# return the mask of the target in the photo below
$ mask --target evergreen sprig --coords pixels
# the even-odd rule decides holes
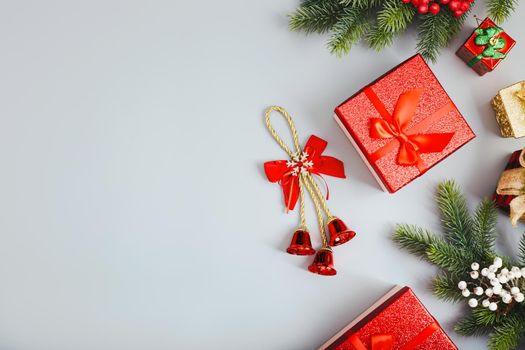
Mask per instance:
[[[488,0],[487,5],[489,15],[496,23],[500,24],[505,21],[516,8],[518,4],[518,0]]]
[[[496,256],[494,245],[496,237],[497,213],[493,200],[483,199],[472,216],[469,211],[466,199],[454,181],[446,181],[439,184],[436,198],[440,214],[443,233],[441,237],[417,226],[404,224],[397,227],[393,235],[393,240],[397,245],[437,266],[441,269],[441,273],[434,278],[432,285],[433,293],[442,300],[453,302],[464,300],[457,282],[468,279],[472,263],[477,262],[483,266],[488,266]],[[454,330],[459,334],[467,336],[475,336],[489,334],[488,346],[490,350],[506,350],[517,349],[520,343],[525,340],[525,306],[521,303],[516,303],[503,311],[495,312],[483,307],[472,308],[470,313],[457,322]],[[521,265],[525,265],[525,233],[521,239],[519,247],[519,257]],[[511,266],[516,263],[509,257],[501,257],[505,266]]]
[[[348,53],[353,45],[364,39],[371,48],[378,51],[393,44],[396,37],[406,30],[412,23],[418,27],[418,40],[416,48],[425,58],[431,61],[436,61],[440,50],[448,45],[452,38],[458,33],[470,11],[465,12],[460,18],[455,18],[447,6],[442,6],[441,11],[436,15],[427,14],[423,15],[416,13],[414,6],[403,4],[401,0],[302,0],[300,5],[290,16],[290,29],[294,31],[314,32],[321,33],[330,32],[330,37],[328,43],[329,50],[339,56]],[[518,0],[488,0],[489,15],[499,23],[505,20],[516,8]]]

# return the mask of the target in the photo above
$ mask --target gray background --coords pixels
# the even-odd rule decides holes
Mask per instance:
[[[342,60],[328,54],[324,36],[288,32],[286,15],[297,5],[297,1],[97,1],[4,1],[0,15],[0,159],[2,166],[0,186],[0,348],[8,350],[159,349],[315,349],[394,285],[410,285],[461,349],[485,349],[485,339],[463,338],[453,333],[452,326],[465,307],[440,302],[427,291],[436,269],[393,246],[389,238],[396,223],[409,222],[440,231],[433,196],[438,181],[455,177],[473,204],[491,194],[510,152],[523,147],[523,140],[502,139],[489,102],[499,89],[525,78],[525,55],[522,19],[524,5],[503,27],[520,42],[496,71],[480,78],[453,54],[475,26],[473,17],[432,68],[479,137],[394,196],[381,191],[353,148],[332,119],[333,108],[364,85],[414,53],[415,39],[413,31],[396,41],[396,46],[378,54],[360,45]],[[284,154],[265,129],[262,112],[270,104],[284,105],[294,116],[303,142],[312,132],[330,141],[326,153],[344,160],[348,180],[328,178],[332,195],[329,206],[358,232],[358,238],[335,251],[337,277],[320,277],[305,270],[311,259],[284,254],[298,214],[283,215],[279,186],[267,182],[261,169],[264,161],[284,158]],[[501,213],[499,245],[504,253],[514,254],[523,225],[513,230]],[[317,245],[313,209],[308,207],[310,226]],[[484,16],[482,0],[473,13]],[[285,133],[284,123],[275,123]]]

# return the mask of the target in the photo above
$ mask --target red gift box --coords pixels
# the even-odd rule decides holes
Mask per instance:
[[[475,137],[475,135],[422,57],[418,53],[355,94],[335,109],[335,118],[378,181],[382,188],[392,193],[398,190],[422,174]]]
[[[389,292],[328,341],[319,348],[319,350],[372,350],[376,349],[407,350],[415,349],[420,350],[458,350],[455,345],[415,295],[410,288],[397,286]]]
[[[456,54],[471,67],[476,72],[481,76],[488,72],[493,71],[496,67],[513,47],[516,42],[501,28],[496,25],[490,18],[486,18],[478,27],[467,40],[458,50]],[[488,33],[486,28],[491,28],[492,32]],[[485,39],[478,37],[480,36],[485,36]],[[477,38],[480,43],[475,43]]]

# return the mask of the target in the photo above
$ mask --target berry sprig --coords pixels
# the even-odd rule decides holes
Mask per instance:
[[[514,266],[509,270],[506,268],[502,268],[503,262],[500,257],[496,257],[492,265],[479,271],[480,265],[476,262],[472,263],[470,275],[471,279],[479,283],[473,282],[459,281],[458,287],[465,298],[473,297],[468,300],[468,304],[471,308],[475,308],[479,306],[481,301],[481,306],[495,312],[499,310],[500,313],[506,314],[515,302],[520,303],[525,300],[525,296],[523,292],[525,273],[525,268],[521,268]],[[502,303],[506,305],[506,309],[502,309]],[[503,269],[498,273],[499,268]]]
[[[401,0],[405,4],[412,4],[420,14],[425,14],[429,13],[435,15],[439,13],[441,9],[441,4],[449,7],[455,17],[460,17],[467,11],[468,11],[471,5],[475,0]]]

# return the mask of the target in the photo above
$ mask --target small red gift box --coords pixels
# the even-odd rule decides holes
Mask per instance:
[[[406,185],[475,137],[475,135],[435,76],[421,56],[417,54],[401,64],[352,96],[335,109],[335,118],[378,181],[382,188],[392,193]]]
[[[493,71],[497,65],[501,62],[516,43],[504,30],[496,25],[490,18],[486,18],[478,27],[467,40],[458,50],[456,54],[470,67],[481,76],[488,72]]]
[[[376,349],[409,350],[413,349],[422,350],[457,350],[457,348],[438,323],[426,309],[415,295],[410,288],[397,286],[389,292],[337,334],[319,348],[319,350],[372,350]]]

